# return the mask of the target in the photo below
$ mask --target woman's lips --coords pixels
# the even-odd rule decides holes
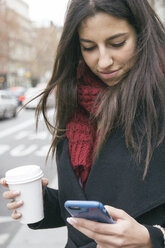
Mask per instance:
[[[116,75],[119,71],[121,69],[117,69],[119,70],[116,70],[108,72],[103,72],[99,71],[99,73],[101,77],[101,78],[106,79],[110,79],[116,76]]]

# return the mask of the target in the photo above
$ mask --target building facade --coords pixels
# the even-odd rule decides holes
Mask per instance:
[[[31,40],[31,32],[32,26],[31,21],[29,17],[29,8],[27,4],[22,0],[0,0],[0,19],[1,23],[0,30],[0,41],[3,47],[0,51],[0,88],[4,88],[19,85],[27,86],[31,80],[30,76],[31,76],[30,70],[32,45]]]

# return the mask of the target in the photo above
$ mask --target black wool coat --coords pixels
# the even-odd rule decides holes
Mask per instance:
[[[66,200],[96,200],[102,202],[103,204],[122,209],[134,218],[140,223],[146,226],[150,234],[153,246],[153,248],[164,248],[163,233],[152,225],[160,225],[165,228],[165,140],[154,152],[146,178],[142,180],[144,169],[144,161],[142,161],[140,165],[137,164],[131,151],[128,150],[125,144],[124,136],[122,130],[117,128],[110,136],[103,146],[99,156],[92,166],[90,173],[88,177],[85,189],[82,189],[71,166],[68,149],[68,141],[66,137],[58,146],[57,151],[57,161],[59,188],[58,190],[52,189],[47,187],[45,192],[44,203],[45,218],[38,223],[30,224],[29,227],[35,229],[60,227],[67,225],[68,229],[68,241],[65,247],[68,248],[75,248],[79,247],[84,248],[92,248],[96,247],[96,243],[75,229],[67,223],[66,218],[70,216],[65,209],[64,204]]]

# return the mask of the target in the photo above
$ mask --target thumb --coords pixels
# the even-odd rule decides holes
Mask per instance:
[[[105,207],[110,216],[115,220],[121,219],[123,220],[131,218],[125,211],[121,209],[115,208],[111,206],[106,205]]]
[[[8,185],[5,178],[1,178],[0,181],[0,185],[5,186],[3,187],[8,187]]]
[[[48,184],[48,179],[46,178],[42,178],[42,184],[43,186],[47,186]]]

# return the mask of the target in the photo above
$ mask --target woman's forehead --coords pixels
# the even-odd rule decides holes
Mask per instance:
[[[88,17],[83,20],[80,25],[78,31],[80,36],[85,36],[89,38],[90,37],[99,35],[104,36],[108,35],[113,35],[119,33],[126,33],[133,29],[132,27],[126,20],[118,18],[103,12],[99,12],[93,16]]]

